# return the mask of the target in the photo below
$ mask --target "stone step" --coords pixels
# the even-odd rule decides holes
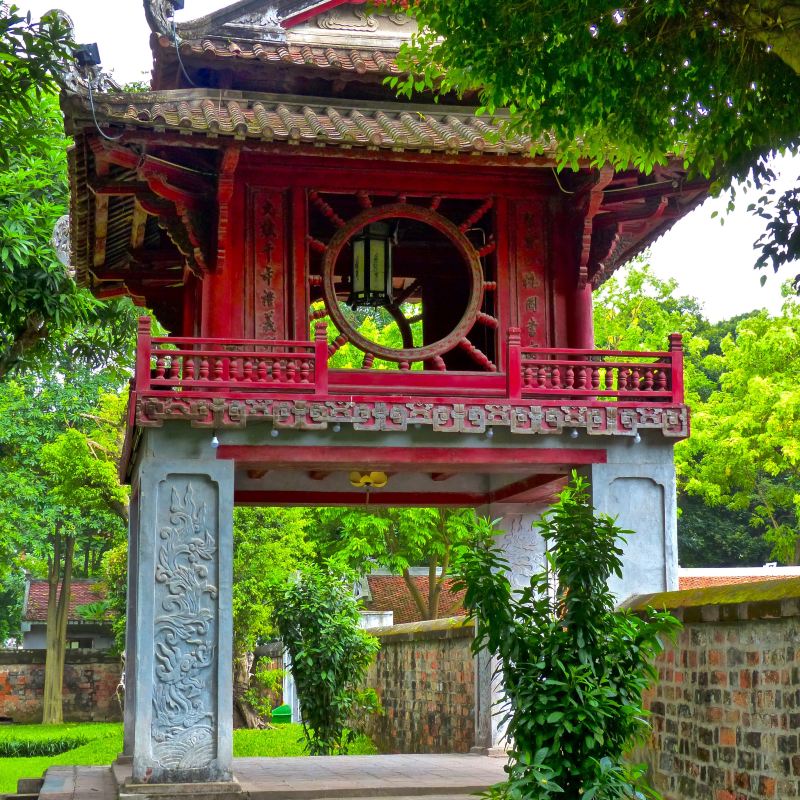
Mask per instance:
[[[17,783],[17,795],[32,795],[37,796],[41,790],[44,782],[44,778],[41,777],[37,778],[27,778],[19,779]]]

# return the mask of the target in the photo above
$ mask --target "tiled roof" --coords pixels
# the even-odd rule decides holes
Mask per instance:
[[[104,594],[96,589],[97,579],[73,579],[70,589],[68,620],[73,621],[78,621],[82,619],[75,611],[75,607],[104,600]],[[47,618],[48,594],[48,583],[44,580],[30,580],[26,605],[23,611],[23,619],[27,621],[46,622]],[[61,591],[61,582],[57,589]]]
[[[364,604],[365,608],[372,611],[394,611],[394,624],[398,624],[421,621],[423,617],[416,605],[405,581],[402,576],[368,575],[368,581],[372,600]],[[455,592],[452,588],[453,580],[446,579],[439,598],[439,617],[457,616],[464,613],[463,603],[464,591]],[[424,598],[428,597],[428,577],[412,577]]]
[[[264,94],[245,96],[240,92],[204,90],[172,90],[163,92],[138,94],[126,93],[95,95],[97,119],[103,124],[220,136],[323,146],[357,147],[398,151],[441,152],[464,154],[531,154],[531,137],[503,134],[502,122],[476,117],[472,109],[366,102],[351,104],[335,101],[290,98]],[[64,104],[69,127],[92,124],[88,98],[73,93]]]
[[[679,576],[679,590],[685,590],[705,588],[719,586],[734,585],[756,583],[781,579],[791,579],[799,577],[795,574],[768,574],[753,576],[755,575],[697,576]]]
[[[391,51],[359,49],[291,43],[281,44],[247,41],[228,41],[220,39],[204,38],[181,43],[180,49],[182,56],[209,56],[224,59],[236,59],[294,66],[337,70],[359,74],[375,73],[382,74],[400,74],[395,59],[396,53]],[[175,46],[169,41],[164,47],[170,52]]]

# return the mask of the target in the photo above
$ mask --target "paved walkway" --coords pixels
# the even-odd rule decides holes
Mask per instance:
[[[463,800],[504,779],[504,759],[470,755],[390,755],[386,756],[352,756],[293,758],[234,758],[234,774],[241,787],[243,800],[322,800],[329,797],[344,800],[379,797],[400,800],[423,797],[427,800]],[[117,783],[129,775],[130,767],[116,767],[116,780],[110,767],[52,767],[47,772],[39,800],[116,800]],[[195,798],[203,797],[202,784],[198,784]],[[180,795],[186,799],[192,796],[184,790]]]

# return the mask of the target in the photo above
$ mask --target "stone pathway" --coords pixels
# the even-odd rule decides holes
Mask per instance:
[[[386,756],[349,756],[302,758],[234,758],[234,773],[241,787],[241,800],[352,800],[364,798],[390,798],[394,800],[464,800],[504,779],[504,759],[470,755],[390,755]],[[39,800],[116,800],[118,783],[130,774],[130,767],[116,766],[114,772],[108,767],[52,767],[47,771]],[[202,784],[197,784],[194,792],[176,790],[175,796],[198,799],[205,796]]]

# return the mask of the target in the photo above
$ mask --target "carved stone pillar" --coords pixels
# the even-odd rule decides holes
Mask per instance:
[[[546,509],[547,505],[534,505],[523,508],[496,506],[491,507],[489,514],[494,519],[501,515],[498,527],[504,532],[497,538],[497,544],[503,552],[510,566],[509,578],[514,589],[519,589],[529,585],[531,576],[543,568],[545,551],[543,540],[533,528],[533,524]],[[497,674],[497,659],[481,652],[476,665],[477,691],[477,705],[476,732],[479,739],[476,743],[477,747],[494,754],[503,753],[508,744],[503,719],[507,710],[504,705],[505,692],[502,677]]]
[[[133,600],[128,619],[133,657],[128,659],[129,708],[126,712],[126,744],[133,759],[133,784],[232,781],[232,626],[231,615],[233,464],[206,456],[201,459],[176,459],[168,457],[169,441],[161,438],[158,448],[152,440],[137,468],[138,512],[131,515],[131,571],[129,597]]]
[[[137,481],[132,485],[129,509],[128,567],[127,579],[125,651],[124,676],[123,677],[125,685],[123,719],[123,758],[130,763],[134,752],[136,691],[136,627],[133,621],[137,619],[138,546],[139,536],[139,486]]]
[[[615,442],[607,448],[607,463],[587,466],[581,471],[589,481],[594,509],[615,518],[620,528],[633,531],[623,548],[623,573],[621,578],[612,576],[608,584],[619,602],[638,594],[674,590],[678,588],[677,515],[673,443],[664,440],[658,432],[642,430],[638,437]]]

